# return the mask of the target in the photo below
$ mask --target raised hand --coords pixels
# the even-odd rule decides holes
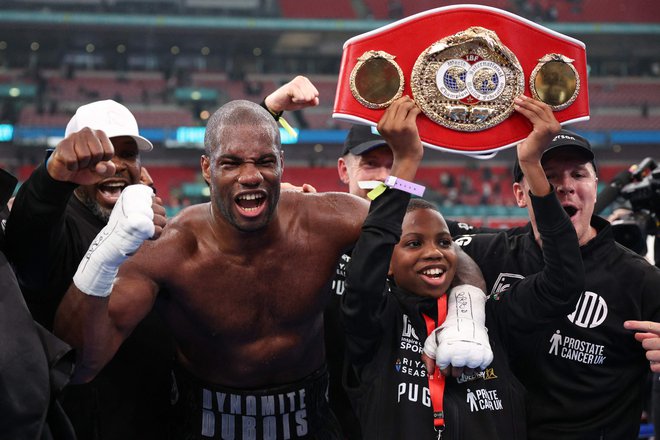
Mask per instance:
[[[526,139],[518,145],[518,158],[522,166],[523,162],[534,161],[539,161],[543,153],[552,140],[561,130],[561,126],[555,117],[551,108],[546,104],[540,101],[521,95],[515,99],[514,104],[515,110],[527,118],[532,124],[532,130]]]
[[[392,175],[408,180],[414,179],[417,167],[423,156],[423,147],[419,134],[416,119],[421,111],[414,101],[407,95],[393,102],[387,109],[379,121],[377,128],[392,150],[394,158],[392,170]]]
[[[547,104],[522,95],[515,99],[514,104],[515,110],[526,117],[532,124],[532,130],[526,139],[517,146],[518,161],[532,193],[538,196],[546,195],[550,192],[551,188],[541,164],[541,157],[552,140],[561,131],[561,126],[556,119],[552,110]]]
[[[85,185],[93,184],[107,177],[114,176],[116,169],[115,165],[111,160],[114,154],[114,147],[105,133],[101,130],[93,130],[86,127],[77,132],[71,134],[59,143],[47,162],[47,170],[50,176],[55,180]]]
[[[264,102],[269,110],[276,113],[283,111],[291,111],[319,105],[319,92],[308,78],[299,75],[289,82],[282,86],[266,97]]]

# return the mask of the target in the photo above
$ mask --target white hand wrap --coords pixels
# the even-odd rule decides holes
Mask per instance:
[[[153,222],[154,214],[152,208],[152,201],[153,191],[149,186],[137,184],[128,186],[123,190],[112,211],[108,223],[97,235],[80,263],[73,280],[78,289],[89,295],[102,297],[106,297],[110,294],[115,277],[122,262],[136,251],[143,241],[153,236],[156,227]]]
[[[485,369],[494,360],[485,324],[485,306],[486,296],[482,290],[474,286],[468,285],[461,285],[453,288],[448,295],[447,316],[445,322],[428,336],[424,345],[424,353],[435,361],[440,368],[445,368],[449,366]]]

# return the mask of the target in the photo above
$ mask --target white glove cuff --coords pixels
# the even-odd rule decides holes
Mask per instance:
[[[487,298],[484,292],[480,289],[472,285],[464,284],[452,288],[448,294],[447,317],[442,327],[455,324],[456,320],[463,319],[469,319],[482,326],[485,326],[485,303]]]
[[[115,204],[108,223],[95,238],[79,265],[73,279],[77,288],[88,295],[103,297],[107,297],[110,293],[120,265],[139,248],[143,241],[153,236],[155,229],[153,222],[153,212],[151,208],[151,197],[153,193],[150,187],[142,185],[131,185],[124,190]]]
[[[444,323],[427,337],[423,350],[426,355],[435,360],[437,365],[441,368],[445,368],[451,365],[455,367],[486,368],[492,360],[493,356],[485,323],[485,306],[486,296],[482,290],[470,285],[461,285],[452,289],[448,294],[447,316]]]

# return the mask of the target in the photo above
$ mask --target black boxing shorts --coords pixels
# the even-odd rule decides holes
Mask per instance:
[[[297,383],[267,389],[255,390],[238,390],[205,383],[181,368],[175,369],[173,373],[174,381],[172,391],[173,415],[170,431],[173,439],[182,440],[270,440],[307,439],[330,440],[343,438],[339,425],[329,406],[327,399],[328,378],[327,367],[321,369]]]

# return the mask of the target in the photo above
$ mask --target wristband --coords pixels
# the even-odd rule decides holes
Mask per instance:
[[[261,106],[269,112],[276,122],[278,122],[293,138],[297,138],[298,134],[297,134],[286,120],[282,117],[284,110],[277,112],[272,111],[266,104],[264,98],[260,104]]]
[[[385,179],[384,184],[389,187],[400,190],[421,197],[425,191],[425,187],[421,185],[416,184],[394,176],[389,176]]]
[[[46,152],[44,160],[44,164],[46,167],[47,169],[48,163],[53,154],[55,150],[54,148],[48,148],[46,151]]]
[[[384,192],[387,187],[399,190],[422,197],[425,191],[425,187],[394,176],[388,176],[384,182],[374,181],[359,181],[358,186],[363,189],[373,189],[366,195],[370,200],[374,200]]]
[[[283,113],[283,111],[275,112],[270,109],[266,104],[265,102],[265,98],[264,98],[261,103],[260,105],[269,112],[274,119],[275,121],[279,121],[279,120]]]

